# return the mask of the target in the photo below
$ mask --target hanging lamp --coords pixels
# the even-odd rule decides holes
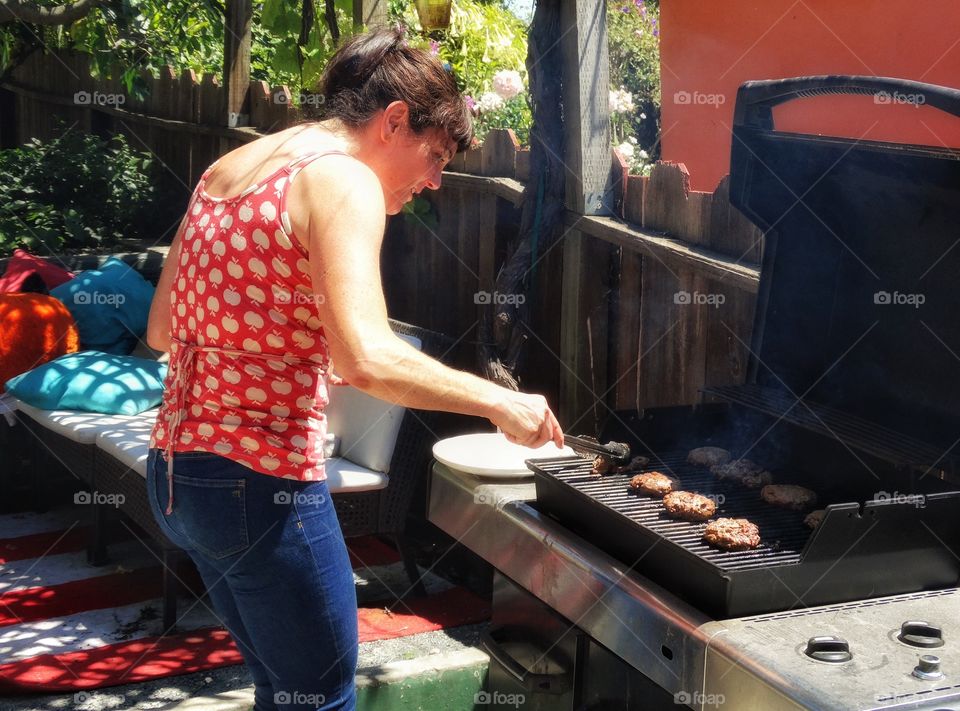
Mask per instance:
[[[425,32],[429,32],[437,30],[444,30],[448,28],[450,23],[452,0],[414,0],[415,7],[422,27]]]

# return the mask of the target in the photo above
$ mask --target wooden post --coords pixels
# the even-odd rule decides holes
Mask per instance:
[[[371,29],[387,26],[388,21],[388,5],[387,0],[353,0],[353,9],[354,23],[355,27],[365,26]]]
[[[233,127],[247,125],[249,118],[249,105],[248,94],[250,78],[250,51],[252,35],[251,27],[252,11],[252,0],[226,0],[223,85],[226,93],[226,114],[221,125]]]
[[[564,0],[561,4],[561,48],[563,56],[563,93],[565,145],[565,160],[567,167],[566,205],[568,209],[583,215],[607,215],[612,213],[610,199],[610,152],[608,60],[606,23],[606,3],[601,0]]]
[[[559,36],[563,58],[563,106],[565,141],[566,185],[566,209],[581,215],[603,215],[612,213],[611,156],[608,108],[608,64],[606,18],[606,3],[601,0],[560,0],[560,19]],[[609,301],[609,275],[612,246],[593,239],[574,229],[565,236],[563,248],[563,298],[561,308],[560,359],[564,366],[560,382],[560,423],[582,433],[598,428],[606,413]]]

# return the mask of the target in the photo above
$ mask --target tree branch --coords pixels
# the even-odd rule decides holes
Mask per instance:
[[[104,0],[79,0],[73,3],[51,7],[45,7],[19,0],[0,0],[0,24],[13,22],[18,20],[30,24],[50,26],[68,25],[90,13],[94,8],[101,4]]]

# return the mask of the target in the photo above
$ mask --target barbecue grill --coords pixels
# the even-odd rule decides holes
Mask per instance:
[[[960,150],[777,132],[772,109],[784,101],[826,93],[907,96],[960,117],[960,91],[893,79],[833,76],[746,83],[737,94],[730,183],[731,202],[766,232],[761,277],[746,383],[705,388],[700,405],[613,413],[599,440],[624,442],[651,459],[644,471],[659,470],[678,478],[684,489],[715,497],[719,516],[746,517],[760,527],[760,548],[726,553],[701,542],[704,525],[668,519],[660,501],[631,492],[626,474],[591,475],[591,460],[573,457],[530,460],[534,484],[491,485],[437,464],[431,484],[430,519],[491,562],[498,569],[490,648],[491,677],[533,696],[533,709],[668,709],[679,703],[695,708],[774,709],[960,709],[960,456],[960,320],[955,317],[955,277],[960,270]],[[762,503],[758,492],[718,478],[685,460],[690,448],[715,445],[765,466],[777,482],[813,488],[827,514],[814,531],[804,526],[804,514]],[[511,638],[530,645],[540,630],[562,630],[525,664],[509,656]]]
[[[954,585],[960,575],[960,503],[958,458],[954,452],[960,431],[960,322],[954,314],[960,251],[953,249],[960,234],[960,151],[775,132],[771,108],[787,100],[816,93],[914,92],[939,108],[960,115],[960,91],[867,78],[827,77],[745,84],[735,109],[730,201],[767,232],[746,385],[706,388],[704,397],[727,404],[697,408],[684,423],[676,412],[617,413],[600,439],[624,441],[652,459],[649,470],[662,470],[680,479],[680,488],[718,498],[718,516],[746,517],[760,527],[762,545],[754,551],[720,552],[700,541],[705,524],[668,519],[660,502],[631,493],[625,476],[591,477],[589,462],[574,459],[533,461],[539,507],[707,612],[719,616],[737,616]],[[688,449],[706,444],[725,447],[772,470],[776,482],[808,486],[828,505],[826,517],[813,533],[803,525],[803,515],[762,503],[758,491],[720,483],[708,471],[685,464]]]

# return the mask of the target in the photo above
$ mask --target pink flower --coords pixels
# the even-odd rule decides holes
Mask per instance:
[[[469,95],[465,95],[464,100],[465,104],[472,114],[477,115],[477,102]]]
[[[438,56],[440,48],[440,43],[435,40],[430,40],[430,54],[433,56]]]

